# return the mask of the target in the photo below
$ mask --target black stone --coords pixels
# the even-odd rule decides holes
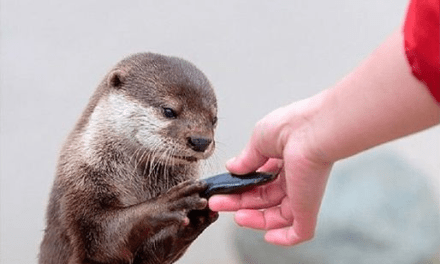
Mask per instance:
[[[240,193],[253,188],[253,187],[265,184],[270,182],[276,179],[277,175],[273,174],[257,172],[253,172],[245,175],[236,175],[228,173],[225,173],[201,180],[206,182],[208,186],[207,189],[200,196],[208,198],[215,194],[223,194]]]

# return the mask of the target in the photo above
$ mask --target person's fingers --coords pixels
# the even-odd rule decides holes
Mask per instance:
[[[232,173],[240,175],[249,173],[255,171],[263,165],[264,165],[269,158],[261,154],[255,147],[251,141],[245,148],[238,156],[233,158],[226,162],[226,168]]]
[[[263,186],[260,186],[241,194],[217,195],[212,196],[209,200],[209,208],[214,211],[236,211],[242,209],[262,209],[275,206],[280,204],[282,200],[285,196],[285,189],[284,176],[281,174],[276,180]]]
[[[215,195],[209,198],[208,202],[209,208],[213,211],[236,211],[240,209],[240,203],[241,195],[239,194],[230,194],[228,195]]]
[[[265,235],[265,240],[269,243],[277,245],[288,246],[292,246],[304,242],[311,240],[314,236],[315,229],[315,225],[307,225],[306,227],[302,227],[299,221],[294,220],[293,226],[283,228],[268,230]]]
[[[301,149],[295,148],[295,145],[287,144],[284,155],[285,159],[284,165],[286,185],[286,191],[292,215],[293,225],[289,227],[274,229],[267,232],[265,236],[266,241],[272,244],[289,246],[304,242],[313,238],[316,226],[318,213],[331,167],[331,164],[320,163],[314,162],[297,153],[303,153]]]
[[[287,197],[285,197],[282,202],[280,206],[271,207],[265,210],[255,210],[245,209],[237,211],[235,215],[235,222],[241,226],[257,229],[268,230],[281,228],[291,226],[293,222],[293,218],[290,210],[289,201]]]
[[[258,169],[257,171],[270,173],[279,174],[283,166],[283,161],[282,159],[270,158],[265,164],[259,168]]]
[[[235,174],[244,174],[252,172],[256,170],[265,164],[269,158],[276,158],[281,159],[283,154],[283,142],[280,138],[280,124],[279,120],[282,119],[282,115],[283,111],[279,110],[274,111],[262,119],[256,124],[251,137],[248,143],[242,152],[236,157],[230,160],[226,164],[226,168],[231,172]]]
[[[290,227],[289,227],[277,229],[267,231],[264,238],[265,238],[266,242],[276,245],[288,246],[292,246],[304,241],[296,235],[294,228],[292,226]]]

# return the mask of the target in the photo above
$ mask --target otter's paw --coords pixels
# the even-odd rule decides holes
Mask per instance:
[[[156,206],[160,211],[157,215],[158,218],[171,218],[176,220],[173,222],[180,222],[183,226],[187,226],[190,222],[188,215],[189,212],[195,210],[202,210],[208,207],[207,206],[208,202],[206,198],[201,198],[199,193],[203,191],[207,188],[207,184],[201,181],[196,181],[190,180],[182,183],[172,188],[165,193],[158,197],[156,202]]]
[[[179,231],[179,236],[183,238],[188,241],[192,241],[196,239],[207,227],[218,219],[219,214],[209,209],[205,209],[203,210],[193,210],[188,213],[188,217],[190,220],[189,224],[183,227]]]

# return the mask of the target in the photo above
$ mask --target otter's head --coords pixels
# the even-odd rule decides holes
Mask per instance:
[[[105,101],[102,105],[107,109],[108,122],[115,133],[125,139],[136,149],[141,149],[138,154],[150,158],[154,158],[155,162],[165,162],[171,164],[182,164],[191,163],[209,157],[213,152],[215,144],[214,137],[214,131],[217,121],[217,105],[214,91],[205,75],[192,64],[184,60],[177,58],[148,53],[134,55],[122,61],[109,73],[104,81],[107,91]]]

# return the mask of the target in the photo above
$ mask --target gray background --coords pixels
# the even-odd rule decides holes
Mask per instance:
[[[255,122],[271,110],[294,101],[311,96],[333,84],[351,70],[377,46],[394,29],[398,26],[404,15],[407,2],[396,0],[349,1],[345,0],[295,1],[95,1],[1,0],[0,4],[1,92],[1,263],[35,263],[39,243],[43,233],[45,208],[52,181],[59,148],[101,78],[119,60],[132,52],[149,51],[182,57],[191,61],[204,71],[216,88],[219,102],[219,125],[217,135],[218,146],[215,156],[206,167],[205,175],[222,171],[225,160],[238,153],[245,144]],[[439,173],[440,127],[390,143],[371,151],[391,151],[429,176],[435,190],[439,189]],[[234,263],[236,258],[231,244],[232,215],[222,214],[221,219],[199,238],[179,263]]]

